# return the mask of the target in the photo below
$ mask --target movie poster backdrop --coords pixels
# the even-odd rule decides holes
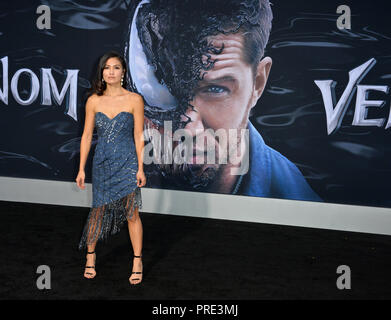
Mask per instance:
[[[388,191],[391,178],[391,156],[390,137],[391,30],[386,1],[298,1],[280,0],[275,2],[246,0],[242,1],[205,0],[195,1],[150,0],[136,1],[130,0],[82,1],[82,0],[3,1],[0,5],[0,176],[65,181],[75,181],[79,167],[80,141],[84,126],[86,94],[94,77],[99,57],[112,49],[124,56],[128,68],[126,89],[143,95],[145,106],[145,144],[150,162],[143,165],[147,176],[147,187],[202,192],[227,193],[236,196],[251,196],[387,207],[391,207],[391,198]],[[210,144],[201,145],[201,153],[223,146],[227,148],[227,162],[196,164],[178,162],[184,154],[185,140],[197,146],[196,137],[203,129],[211,137]],[[257,50],[252,51],[249,38],[244,39],[243,30],[250,32],[257,29],[261,66],[251,70],[251,53],[257,59]],[[86,165],[86,182],[91,183],[92,158],[98,137],[95,130],[92,145]],[[189,137],[179,129],[194,129]]]

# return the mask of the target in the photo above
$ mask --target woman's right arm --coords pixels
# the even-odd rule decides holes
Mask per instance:
[[[84,186],[85,178],[85,165],[91,145],[92,138],[94,126],[95,117],[94,104],[95,99],[93,95],[87,99],[86,106],[86,114],[83,134],[82,134],[80,146],[80,160],[79,171],[76,180],[77,186],[81,189],[85,189],[85,184]]]
[[[79,171],[84,172],[86,161],[90,150],[92,139],[94,127],[95,116],[94,105],[95,97],[91,95],[88,99],[86,103],[86,114],[83,134],[82,135],[80,146],[80,160]]]

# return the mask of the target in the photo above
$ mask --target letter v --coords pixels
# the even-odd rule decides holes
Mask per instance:
[[[321,91],[326,113],[328,135],[330,135],[334,130],[338,129],[342,121],[344,115],[355,91],[357,85],[369,71],[373,67],[376,62],[375,58],[372,58],[366,62],[353,70],[349,71],[349,82],[337,104],[335,105],[336,100],[335,91],[335,87],[338,82],[331,80],[314,80],[315,84],[318,86]]]

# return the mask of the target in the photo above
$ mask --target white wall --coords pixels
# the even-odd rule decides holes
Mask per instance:
[[[253,197],[179,191],[142,188],[143,206],[142,211],[160,214],[167,214],[242,221],[338,230],[391,235],[391,209],[361,206],[322,203],[307,201],[287,200]],[[65,182],[4,177],[0,177],[0,200],[73,206],[90,207],[92,200],[92,184],[86,184],[86,190],[79,190],[75,182]]]

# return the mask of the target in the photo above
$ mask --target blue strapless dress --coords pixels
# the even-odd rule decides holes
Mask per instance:
[[[141,190],[137,185],[137,180],[136,175],[138,168],[138,161],[133,134],[134,121],[133,114],[129,112],[121,112],[111,119],[101,112],[95,113],[95,124],[98,135],[98,141],[93,159],[92,174],[93,201],[79,245],[79,249],[85,248],[88,245],[100,240],[107,239],[109,235],[114,235],[120,231],[120,227],[126,220],[131,218],[135,209],[142,208]]]

